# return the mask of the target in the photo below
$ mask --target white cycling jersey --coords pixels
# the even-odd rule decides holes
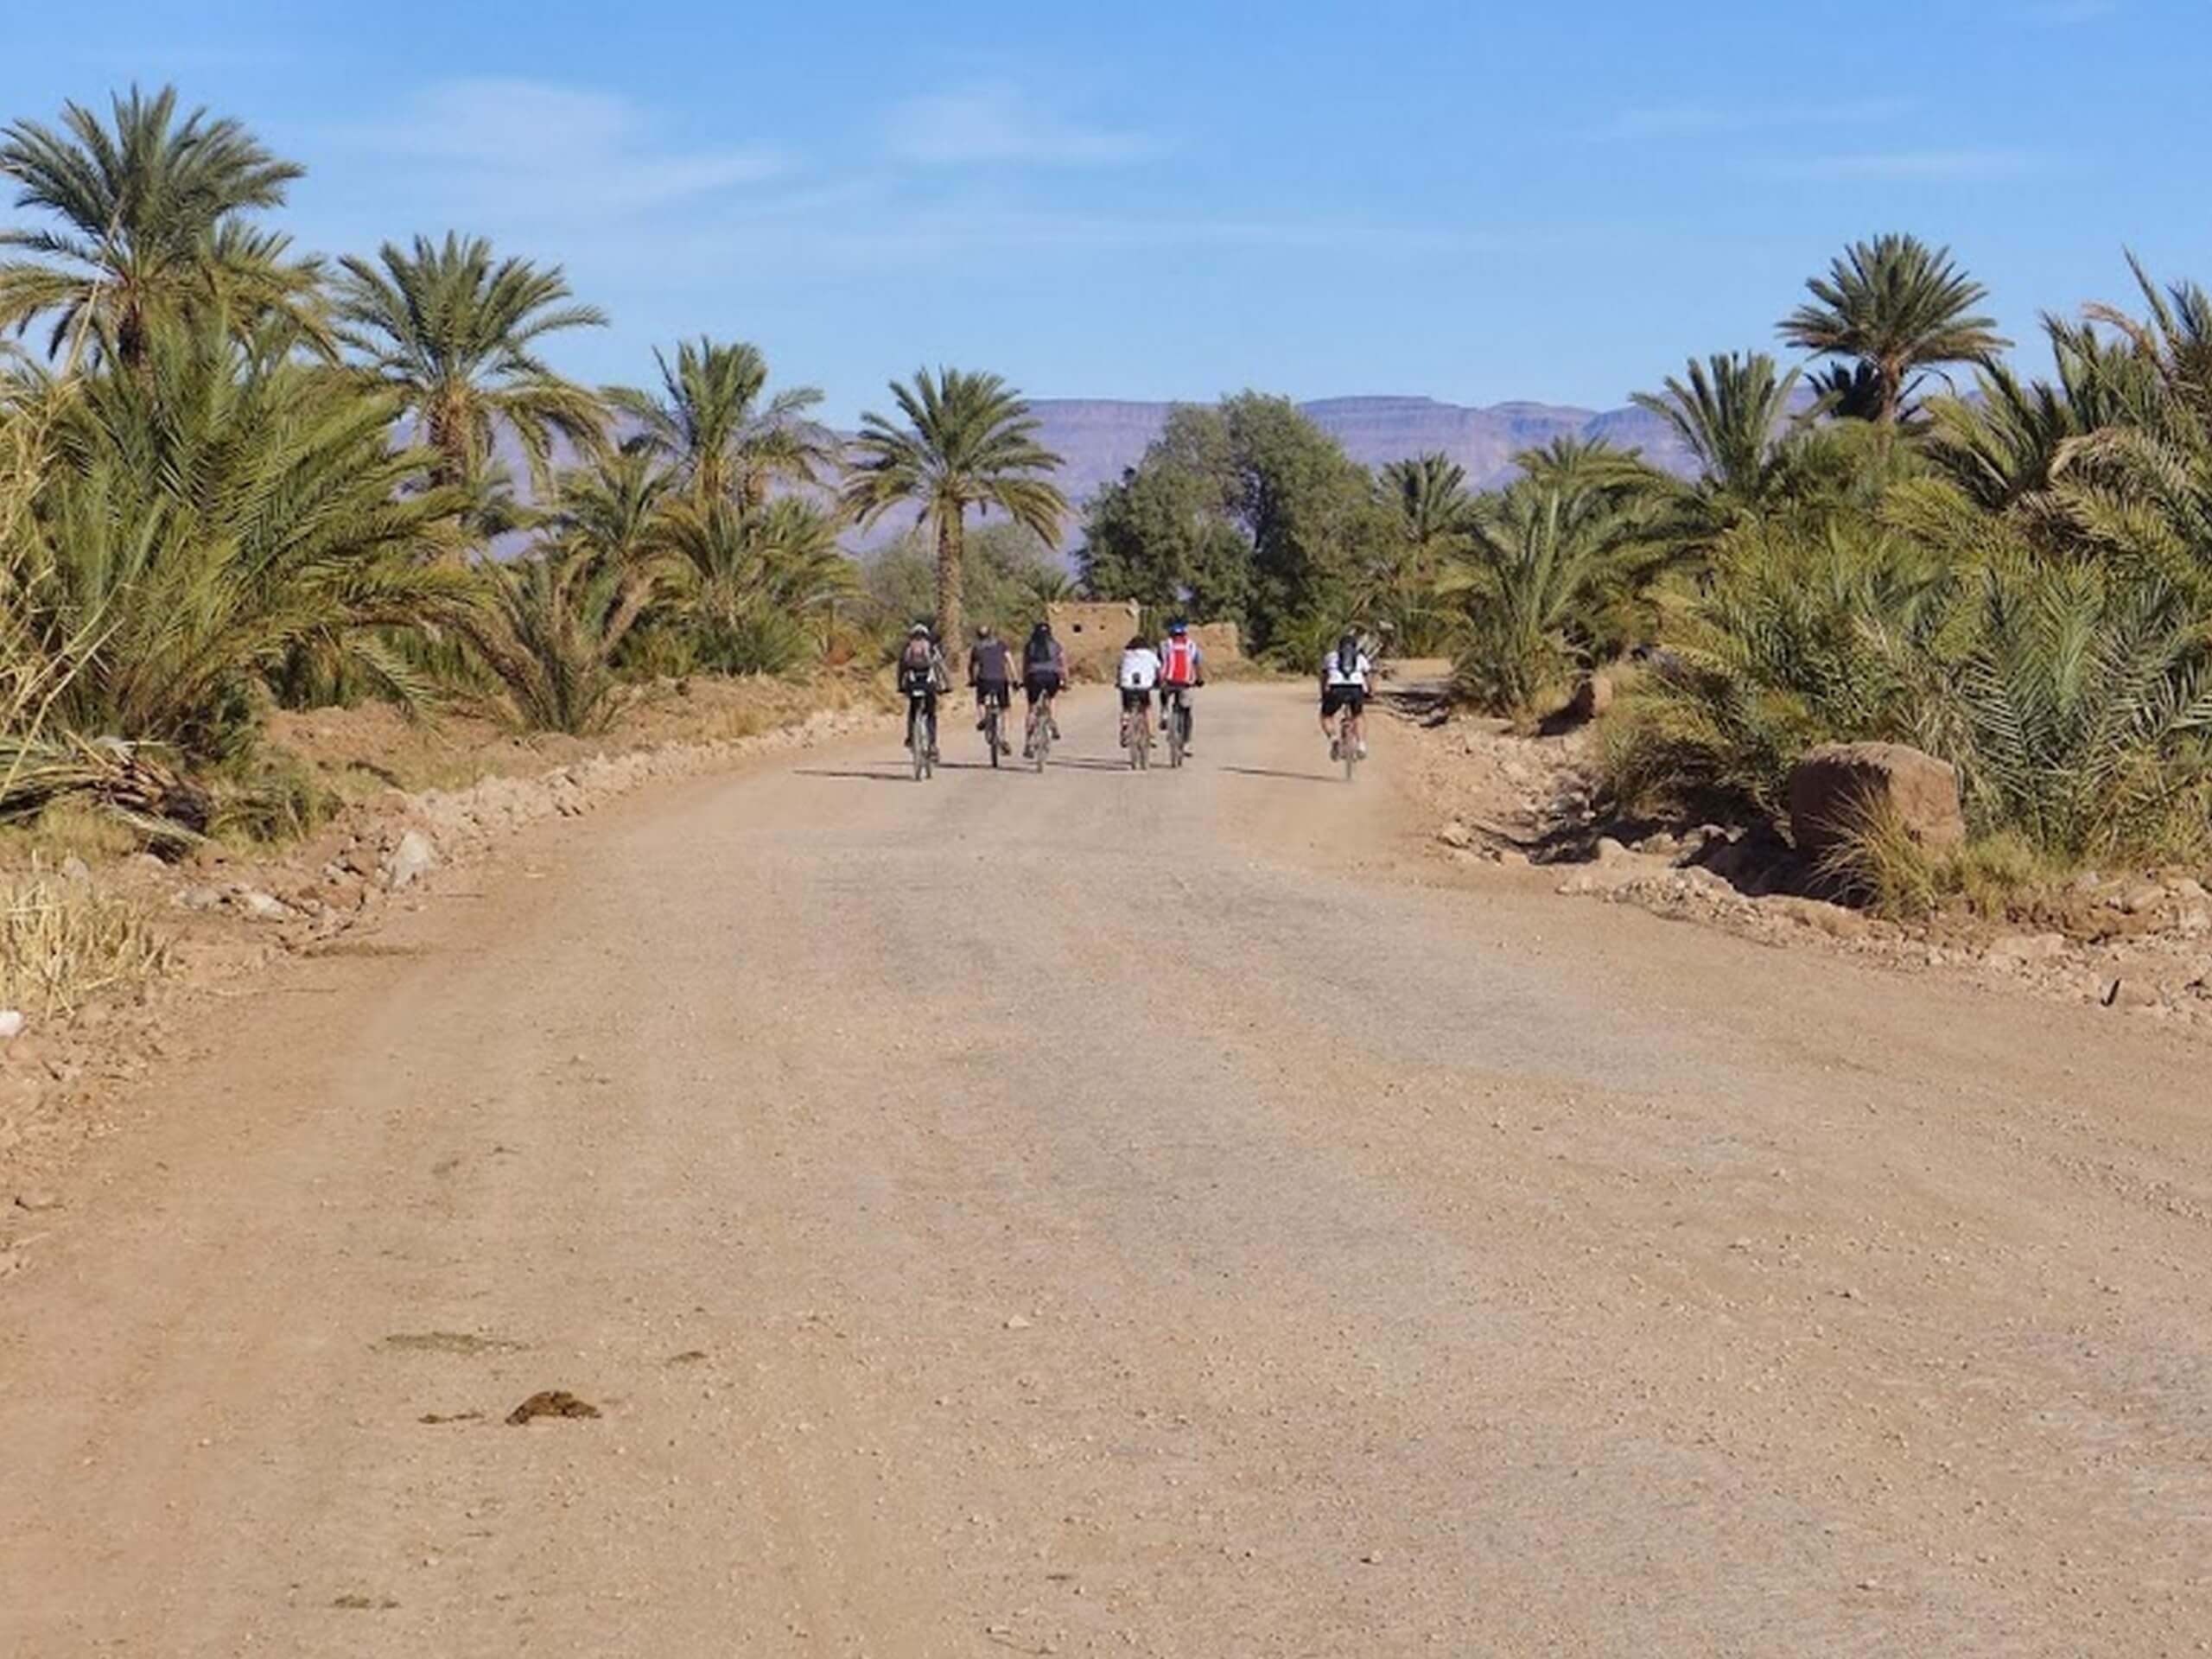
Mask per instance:
[[[1323,672],[1325,682],[1328,686],[1367,688],[1372,671],[1372,661],[1364,652],[1356,652],[1354,662],[1348,670],[1339,664],[1339,653],[1332,648],[1324,659]]]
[[[1125,690],[1150,690],[1157,685],[1161,670],[1160,658],[1149,647],[1125,650],[1122,657],[1117,677],[1120,688]]]

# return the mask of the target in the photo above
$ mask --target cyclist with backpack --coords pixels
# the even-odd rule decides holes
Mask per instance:
[[[929,755],[933,763],[938,756],[938,700],[940,694],[950,690],[951,683],[945,660],[926,622],[913,623],[898,663],[898,686],[908,706],[907,738],[912,742],[912,723],[918,715],[925,721]]]
[[[1374,664],[1356,632],[1347,631],[1325,658],[1321,672],[1320,725],[1323,734],[1330,740],[1332,760],[1342,759],[1340,732],[1333,722],[1342,711],[1344,736],[1355,743],[1359,759],[1366,758],[1363,717]]]
[[[1153,690],[1160,684],[1160,657],[1141,635],[1132,635],[1122,652],[1117,671],[1117,683],[1122,703],[1120,743],[1125,748],[1131,741],[1131,722],[1148,715]]]
[[[1159,683],[1163,731],[1170,720],[1180,719],[1183,750],[1187,755],[1194,721],[1189,691],[1205,683],[1204,653],[1182,618],[1176,618],[1169,622],[1166,637],[1158,647],[1160,667]]]
[[[1024,757],[1033,753],[1034,736],[1040,715],[1050,723],[1052,735],[1056,741],[1061,734],[1052,715],[1052,702],[1066,682],[1066,660],[1064,647],[1053,635],[1048,620],[1039,620],[1026,642],[1023,652],[1024,687],[1027,709],[1025,729]]]
[[[984,729],[987,709],[995,705],[1003,715],[1011,706],[1012,654],[1005,642],[998,639],[992,626],[986,624],[978,626],[976,643],[969,653],[968,678],[975,695],[977,713],[976,729]],[[1011,753],[1011,747],[1001,734],[1000,740],[1001,752]]]

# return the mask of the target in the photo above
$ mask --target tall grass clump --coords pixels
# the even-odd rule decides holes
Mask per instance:
[[[67,1017],[95,995],[141,984],[167,971],[171,951],[168,939],[136,901],[92,886],[37,871],[0,883],[0,1005],[35,1016]]]

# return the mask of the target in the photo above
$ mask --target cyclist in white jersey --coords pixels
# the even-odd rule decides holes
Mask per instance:
[[[1319,719],[1322,734],[1330,740],[1332,760],[1342,758],[1336,721],[1340,713],[1348,715],[1354,725],[1360,756],[1364,759],[1366,749],[1363,735],[1357,730],[1363,714],[1373,671],[1373,663],[1355,633],[1346,632],[1324,658],[1321,675]]]

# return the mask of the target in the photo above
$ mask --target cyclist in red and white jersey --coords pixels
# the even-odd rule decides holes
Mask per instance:
[[[1182,618],[1173,620],[1157,651],[1161,664],[1159,683],[1163,732],[1167,720],[1180,717],[1185,753],[1189,753],[1192,720],[1191,690],[1205,683],[1204,653]]]

